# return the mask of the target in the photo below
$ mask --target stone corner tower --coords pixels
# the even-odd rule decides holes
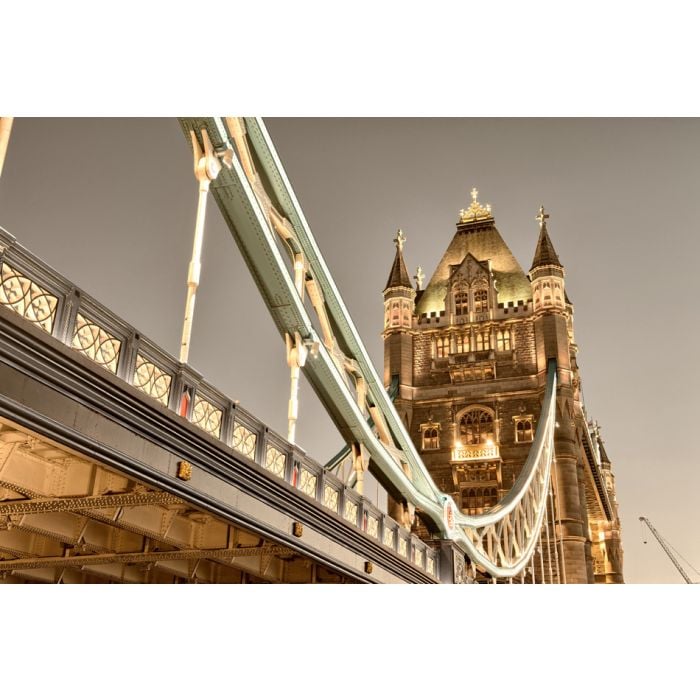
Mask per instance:
[[[406,239],[400,228],[395,239],[396,253],[387,283],[383,292],[384,300],[384,383],[386,388],[393,388],[395,404],[406,426],[410,426],[412,410],[411,400],[411,391],[413,384],[413,329],[416,292],[411,283],[403,257],[403,249]]]
[[[497,505],[513,486],[529,454],[539,422],[549,359],[556,359],[558,368],[557,428],[555,434],[556,464],[552,481],[554,512],[548,523],[557,544],[547,543],[548,556],[563,559],[566,583],[622,582],[622,552],[612,469],[597,435],[592,434],[583,402],[573,327],[573,307],[565,290],[565,270],[550,239],[544,207],[539,211],[539,237],[528,277],[497,230],[490,205],[481,205],[474,187],[469,208],[461,210],[454,234],[425,289],[420,268],[413,288],[403,257],[404,236],[400,231],[395,239],[396,252],[384,295],[384,384],[395,391],[395,404],[434,482],[465,514],[478,515]],[[431,538],[426,523],[414,527],[419,536]],[[532,574],[546,580],[545,571]]]

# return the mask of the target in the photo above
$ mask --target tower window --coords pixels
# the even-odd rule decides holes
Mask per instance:
[[[532,442],[534,437],[533,424],[533,416],[514,416],[515,428],[515,441],[518,443]]]
[[[489,412],[482,409],[475,409],[464,414],[460,420],[459,429],[460,439],[463,444],[469,445],[483,444],[494,440],[494,422],[493,417]]]
[[[391,307],[391,325],[398,325],[400,320],[400,310],[398,301],[393,301]]]
[[[476,351],[489,350],[491,346],[490,336],[490,332],[478,332],[476,335]]]
[[[469,300],[467,292],[462,291],[455,294],[455,314],[458,316],[467,315],[469,310]]]
[[[474,294],[474,309],[476,313],[482,313],[488,310],[488,291],[485,289],[479,289]]]
[[[458,333],[456,336],[456,353],[468,353],[470,350],[470,337],[469,333]]]
[[[422,449],[427,450],[434,450],[439,448],[439,441],[438,430],[435,428],[429,428],[423,431],[423,444]]]
[[[436,338],[436,358],[442,358],[447,357],[449,353],[449,336],[444,336]]]
[[[502,351],[507,351],[512,349],[511,340],[511,334],[509,329],[497,331],[497,350]]]
[[[498,501],[497,489],[493,488],[472,488],[466,489],[462,492],[462,510],[470,514],[476,514],[481,512],[485,509],[490,508],[496,505]]]

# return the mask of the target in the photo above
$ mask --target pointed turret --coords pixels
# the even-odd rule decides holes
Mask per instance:
[[[531,271],[542,266],[555,266],[562,267],[547,230],[546,220],[550,215],[545,213],[543,205],[541,207],[537,218],[540,222],[540,232],[537,246],[531,267]]]
[[[394,241],[396,245],[396,253],[389,277],[384,291],[394,287],[412,287],[411,281],[403,258],[403,248],[406,238],[400,228]]]
[[[535,312],[543,310],[564,310],[566,302],[564,283],[564,268],[559,259],[548,233],[546,221],[549,217],[542,205],[536,218],[540,224],[539,237],[534,257],[530,271],[530,278],[532,286],[532,295]]]
[[[413,343],[412,330],[414,318],[416,291],[413,286],[403,258],[403,249],[406,239],[404,233],[399,229],[395,238],[396,252],[388,281],[383,293],[385,313],[384,326],[385,369],[384,374],[385,386],[388,387],[394,378],[398,376],[400,384],[405,387],[412,386]]]

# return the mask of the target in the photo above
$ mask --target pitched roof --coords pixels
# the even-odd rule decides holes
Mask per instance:
[[[416,306],[416,313],[420,314],[443,309],[452,266],[461,264],[470,253],[478,262],[491,260],[492,270],[496,280],[499,303],[526,301],[532,297],[530,282],[495,226],[494,219],[469,224],[460,222],[453,238]]]
[[[546,223],[542,222],[540,233],[533,261],[530,270],[542,266],[554,265],[562,268],[562,266],[547,231]]]

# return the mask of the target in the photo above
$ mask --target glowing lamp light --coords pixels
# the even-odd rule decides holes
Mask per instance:
[[[461,441],[459,440],[457,440],[455,444],[457,448],[458,449],[462,449],[463,445]]]
[[[490,438],[488,438],[486,442],[487,446],[492,447],[493,447],[494,443],[494,441]]]

